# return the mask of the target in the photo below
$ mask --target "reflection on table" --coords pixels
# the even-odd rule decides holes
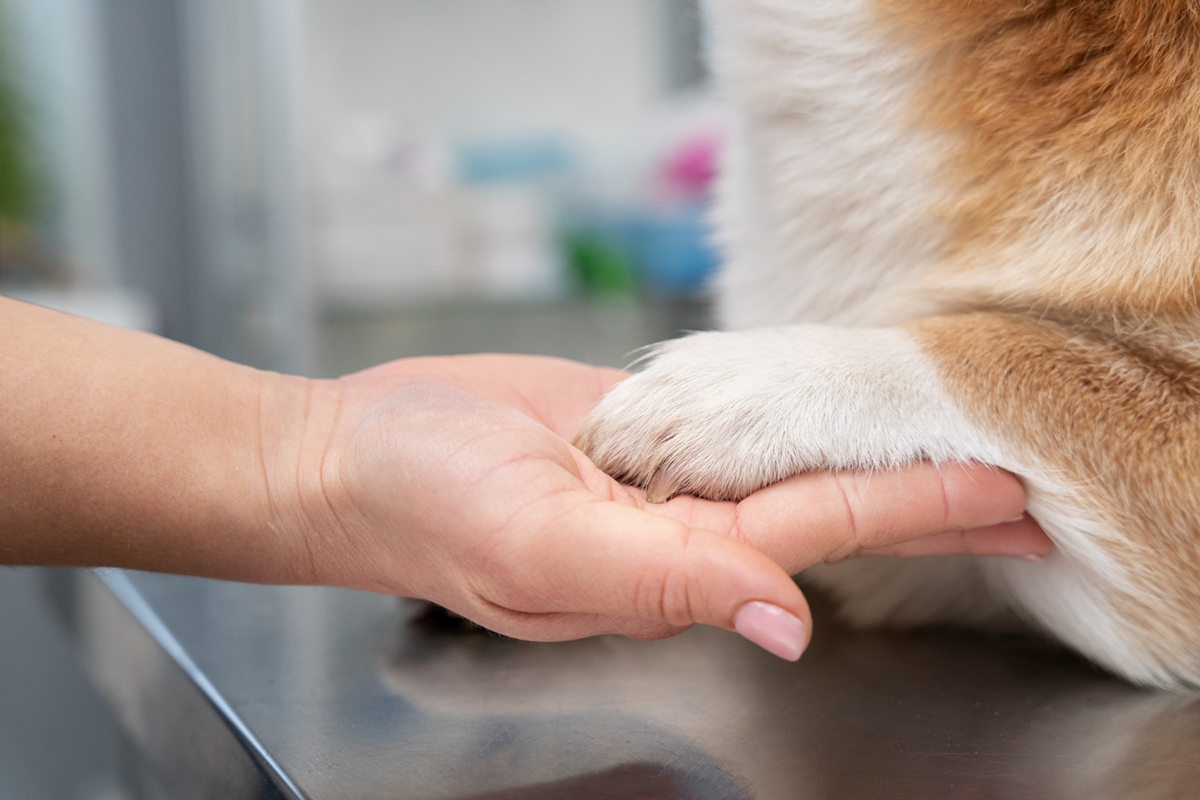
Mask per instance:
[[[165,576],[55,572],[47,582],[93,674],[117,709],[140,761],[163,796],[281,797],[370,798],[779,798],[1144,799],[1190,797],[1200,779],[1200,709],[1194,697],[1151,693],[1127,685],[1040,641],[950,633],[915,635],[853,632],[838,625],[818,601],[815,643],[799,665],[779,661],[722,630],[696,629],[671,641],[644,644],[610,636],[564,644],[527,644],[487,634],[446,631],[413,624],[420,604],[349,591],[247,586]]]

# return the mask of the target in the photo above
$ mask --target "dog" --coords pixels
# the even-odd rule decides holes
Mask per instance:
[[[861,560],[814,569],[805,575],[835,593],[847,618],[860,625],[1033,625],[1131,682],[1170,690],[1200,687],[1200,57],[1200,3],[1184,0],[709,0],[710,48],[718,88],[732,110],[731,134],[713,213],[725,262],[716,284],[722,329],[662,344],[648,367],[613,390],[591,415],[578,442],[599,467],[661,499],[680,493],[734,500],[798,472],[847,468],[883,469],[922,459],[984,462],[1016,473],[1027,489],[1028,509],[1057,545],[1042,563],[960,556]]]

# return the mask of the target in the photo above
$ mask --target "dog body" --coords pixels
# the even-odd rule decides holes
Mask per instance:
[[[663,496],[681,492],[732,500],[795,473],[813,469],[893,466],[920,459],[981,461],[1014,471],[1027,486],[1030,512],[1054,539],[1057,550],[1042,563],[960,557],[858,561],[810,571],[812,579],[835,590],[850,618],[863,624],[1032,622],[1108,668],[1140,683],[1173,688],[1200,684],[1200,169],[1200,6],[1175,0],[710,0],[713,64],[735,120],[715,212],[726,263],[718,288],[724,333],[704,333],[664,345],[646,371],[619,386],[594,413],[579,441],[600,467]]]

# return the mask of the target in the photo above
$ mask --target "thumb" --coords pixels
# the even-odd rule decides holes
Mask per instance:
[[[765,554],[744,543],[636,508],[600,500],[583,490],[560,496],[555,508],[543,509],[537,519],[520,521],[526,531],[538,531],[512,553],[519,561],[500,573],[521,578],[507,581],[488,602],[505,607],[521,616],[570,614],[661,623],[676,629],[699,623],[733,630],[780,657],[796,661],[808,644],[812,618],[805,598],[789,575]]]

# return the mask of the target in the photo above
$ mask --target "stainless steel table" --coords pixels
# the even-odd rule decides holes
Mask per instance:
[[[801,664],[786,664],[721,631],[698,629],[668,642],[640,643],[608,637],[567,644],[526,644],[488,635],[431,631],[412,624],[418,605],[349,591],[250,586],[129,572],[49,571],[46,584],[91,674],[116,711],[135,757],[138,789],[145,797],[350,799],[538,798],[773,799],[1118,799],[1200,798],[1200,704],[1195,697],[1144,692],[1107,677],[1067,654],[1027,639],[951,634],[863,634],[841,628],[818,609],[818,636]]]

